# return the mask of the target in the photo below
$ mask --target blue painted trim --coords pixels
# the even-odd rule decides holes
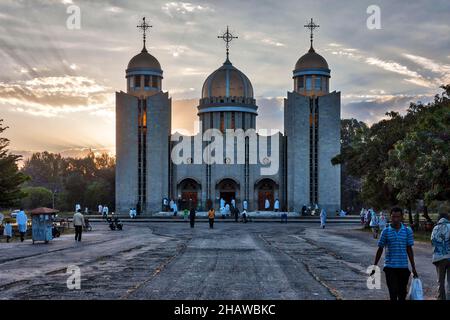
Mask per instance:
[[[305,75],[321,75],[325,76],[330,77],[330,72],[332,72],[328,69],[304,69],[300,70],[294,70],[293,75],[294,73],[294,77]]]
[[[163,73],[161,70],[144,69],[140,70],[134,69],[130,69],[126,70],[126,75],[127,77],[137,75],[152,75],[162,77]]]
[[[256,106],[252,107],[246,106],[222,106],[218,107],[214,106],[215,107],[210,107],[199,109],[198,115],[199,114],[200,114],[212,112],[233,111],[250,113],[255,114],[257,115]]]

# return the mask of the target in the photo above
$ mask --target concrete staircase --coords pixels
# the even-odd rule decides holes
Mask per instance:
[[[171,222],[176,223],[189,222],[183,218],[182,212],[179,212],[177,216],[175,216],[171,213],[163,212],[159,213],[153,214],[146,214],[138,216],[134,219],[132,219],[127,215],[122,214],[117,215],[122,222],[132,222],[136,223],[153,222]],[[248,212],[250,222],[281,222],[280,212]],[[301,216],[297,213],[288,213],[288,223],[308,223],[319,224],[321,219],[317,216]],[[353,216],[347,216],[343,217],[337,216],[327,216],[327,223],[335,223],[358,224],[360,223],[360,217],[355,215]],[[235,221],[233,217],[222,218],[219,214],[216,213],[215,223],[234,223]],[[207,212],[197,212],[196,217],[196,222],[208,222]],[[99,222],[104,221],[101,215],[87,215],[86,217],[92,222]]]

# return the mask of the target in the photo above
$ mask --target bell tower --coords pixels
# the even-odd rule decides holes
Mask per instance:
[[[340,152],[340,92],[329,92],[329,81],[331,72],[325,59],[315,51],[313,44],[314,32],[319,26],[311,19],[304,27],[310,30],[310,50],[298,60],[293,71],[294,91],[288,93],[288,97],[285,101],[284,112],[285,133],[287,145],[287,174],[288,206],[290,210],[300,211],[303,205],[312,206],[317,204],[332,213],[340,209],[340,165],[332,166],[331,159]]]
[[[162,91],[163,71],[159,62],[146,48],[147,32],[152,26],[147,23],[144,16],[141,24],[136,27],[143,31],[143,47],[140,53],[134,56],[130,61],[126,70],[127,88],[126,92],[116,92],[116,212],[127,212],[131,208],[136,208],[138,213],[156,212],[161,210],[161,199],[169,197],[169,172],[170,168],[169,147],[169,142],[171,130],[171,100],[167,92]]]

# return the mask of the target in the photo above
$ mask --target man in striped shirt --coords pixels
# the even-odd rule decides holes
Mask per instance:
[[[384,249],[386,246],[385,262],[383,271],[385,272],[387,285],[389,290],[390,300],[405,300],[407,293],[407,287],[411,271],[408,269],[408,258],[411,265],[412,272],[415,278],[418,276],[415,266],[414,255],[412,247],[414,244],[413,233],[411,229],[403,224],[403,210],[397,207],[393,207],[390,212],[391,222],[383,231],[378,242],[378,250],[376,254],[374,265],[377,265],[382,255]]]

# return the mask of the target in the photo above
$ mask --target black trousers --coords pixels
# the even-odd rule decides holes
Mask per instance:
[[[191,219],[190,222],[190,227],[193,228],[194,228],[195,222],[195,220]]]
[[[214,219],[213,218],[209,218],[209,227],[212,229],[214,226],[213,227],[214,223]]]
[[[20,232],[20,236],[21,242],[23,242],[25,237],[25,232]]]
[[[82,233],[82,228],[84,227],[80,226],[75,226],[75,240],[80,242],[81,241]]]
[[[395,301],[403,301],[406,299],[407,291],[407,287],[410,275],[410,270],[407,268],[392,268],[386,267],[382,270],[384,270],[386,278],[386,282],[389,290],[390,300]]]

